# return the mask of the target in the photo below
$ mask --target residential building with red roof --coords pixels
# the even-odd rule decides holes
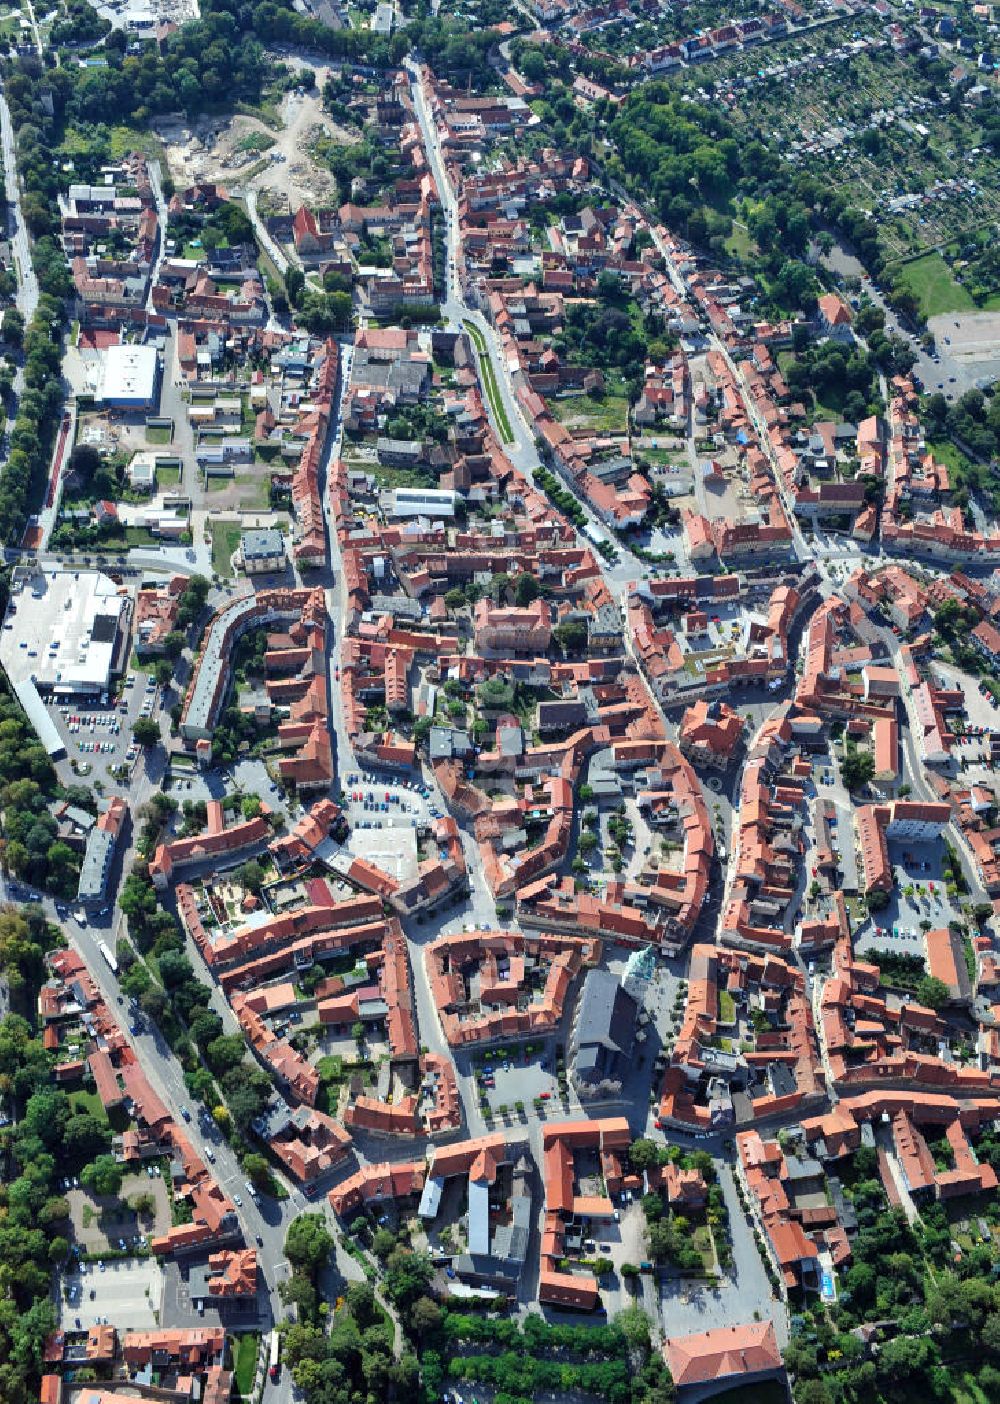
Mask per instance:
[[[783,1380],[784,1370],[773,1324],[768,1321],[726,1326],[693,1335],[668,1337],[663,1349],[667,1365],[680,1399],[691,1398],[702,1399],[731,1388],[737,1383],[744,1388],[769,1380]]]

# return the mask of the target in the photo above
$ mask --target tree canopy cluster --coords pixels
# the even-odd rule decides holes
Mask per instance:
[[[66,1256],[68,1244],[64,1231],[70,1208],[58,1192],[58,1177],[85,1164],[91,1155],[107,1146],[106,1126],[89,1113],[74,1112],[65,1093],[50,1086],[51,1058],[24,1018],[12,1013],[0,1022],[0,1082],[17,1104],[16,1124],[1,1129],[0,1142],[7,1169],[0,1193],[0,1270],[5,1288],[0,1295],[0,1397],[8,1404],[33,1404],[38,1398],[44,1343],[57,1323],[50,1291],[52,1265]]]
[[[4,683],[0,687],[0,808],[3,814],[5,864],[14,875],[61,896],[75,896],[81,857],[58,837],[58,825],[49,808],[57,793],[56,773],[46,750],[36,738],[26,717]],[[0,499],[6,477],[0,480]]]
[[[1000,1286],[994,1278],[992,1246],[985,1242],[971,1247],[956,1263],[948,1214],[941,1203],[921,1208],[921,1218],[911,1227],[901,1210],[890,1209],[877,1174],[876,1151],[864,1146],[854,1153],[849,1171],[849,1191],[860,1225],[852,1244],[853,1261],[842,1277],[838,1304],[825,1310],[806,1310],[794,1318],[796,1328],[785,1353],[786,1366],[795,1378],[794,1395],[808,1404],[851,1404],[865,1400],[902,1402],[917,1396],[945,1401],[952,1399],[955,1371],[966,1366],[985,1397],[995,1398],[1000,1387]],[[892,1323],[881,1331],[877,1352],[869,1358],[852,1328],[862,1322]],[[989,1134],[977,1150],[986,1161],[999,1150]]]

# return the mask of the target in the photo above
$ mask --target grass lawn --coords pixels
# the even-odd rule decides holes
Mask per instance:
[[[159,546],[163,544],[162,540],[145,528],[125,527],[125,545],[130,548],[146,546]]]
[[[70,1099],[72,1107],[76,1111],[87,1112],[94,1116],[97,1120],[106,1123],[108,1119],[100,1098],[96,1092],[79,1091],[72,1094]]]
[[[245,472],[238,471],[231,477],[212,476],[206,479],[205,488],[207,494],[220,493],[235,487],[239,494],[238,507],[245,509],[268,509],[270,505],[270,478],[267,473]]]
[[[210,256],[200,238],[191,240],[184,245],[181,255],[181,258],[197,260],[206,259]],[[217,248],[228,248],[228,240],[220,234]]]
[[[165,152],[162,143],[151,131],[120,125],[111,128],[110,141],[112,159],[119,160],[130,151],[138,150],[150,158],[161,160],[166,170]]]
[[[660,448],[647,448],[643,439],[633,439],[633,452],[635,457],[643,459],[654,466],[664,466],[671,464],[682,469],[691,467],[684,458],[682,449],[669,450]]]
[[[376,466],[370,470],[378,485],[386,488],[411,487],[436,489],[438,481],[436,475],[430,470],[422,470]]]
[[[145,438],[148,443],[156,445],[168,445],[171,441],[171,430],[165,426],[154,426],[145,428]]]
[[[550,399],[549,404],[555,418],[571,427],[577,427],[610,434],[624,434],[627,429],[628,400],[624,395],[607,394],[597,400],[586,394]]]
[[[734,1021],[736,1011],[735,1002],[731,994],[725,990],[718,991],[718,1015],[720,1022],[726,1023],[730,1023]]]
[[[701,1255],[704,1270],[710,1273],[715,1271],[714,1247],[710,1231],[706,1225],[699,1225],[693,1230],[692,1241],[694,1249]]]
[[[242,532],[241,526],[237,523],[213,521],[211,525],[213,571],[222,576],[233,576],[233,570],[230,558],[239,545]]]
[[[975,305],[967,291],[956,282],[947,264],[940,253],[932,252],[900,267],[897,279],[918,298],[924,316],[928,318],[943,313],[975,310]]]
[[[250,1332],[233,1338],[233,1362],[237,1388],[244,1399],[250,1395],[254,1382],[259,1339],[258,1334]]]
[[[928,439],[927,443],[935,458],[944,464],[953,473],[962,473],[967,479],[970,475],[975,479],[978,474],[977,468],[959,448],[948,440],[932,440]]]
[[[730,237],[725,242],[725,247],[730,256],[745,262],[755,250],[756,246],[746,226],[734,220]]]
[[[181,471],[179,467],[169,467],[158,467],[157,472],[157,484],[160,488],[177,486],[180,482],[181,476]]]
[[[503,444],[513,443],[514,437],[499,389],[491,356],[488,352],[484,335],[478,327],[470,321],[463,321],[463,325],[469,334],[479,355],[480,374],[486,396],[493,413],[499,435]]]
[[[237,472],[233,480],[239,492],[239,506],[244,509],[268,509],[270,505],[270,476],[265,473],[245,473]]]

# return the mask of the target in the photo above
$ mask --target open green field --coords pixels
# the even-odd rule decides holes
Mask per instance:
[[[975,305],[966,290],[956,282],[944,258],[938,252],[931,252],[905,265],[899,270],[898,281],[908,288],[919,300],[922,313],[927,318],[944,313],[975,310]]]
[[[627,433],[628,400],[624,395],[607,394],[600,398],[594,398],[586,394],[581,394],[549,400],[549,407],[554,417],[570,429],[581,429],[591,432],[619,435]]]
[[[239,523],[221,522],[216,521],[211,523],[212,549],[212,561],[213,571],[221,576],[233,576],[233,571],[230,558],[238,547],[242,533]]]

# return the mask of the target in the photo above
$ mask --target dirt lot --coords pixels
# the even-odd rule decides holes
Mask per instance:
[[[281,129],[273,129],[260,119],[240,114],[230,119],[202,118],[191,127],[180,121],[162,122],[156,128],[164,143],[171,172],[179,186],[203,180],[220,182],[237,195],[249,188],[268,193],[274,206],[295,209],[304,202],[321,205],[334,195],[334,179],[309,154],[318,138],[325,136],[349,145],[358,138],[338,127],[323,110],[320,93],[327,76],[326,69],[316,69],[316,91],[285,93],[279,106]]]
[[[72,1190],[66,1195],[70,1205],[74,1241],[80,1243],[87,1251],[98,1252],[111,1246],[117,1247],[120,1238],[129,1239],[140,1233],[147,1235],[163,1233],[170,1227],[171,1218],[167,1188],[161,1177],[150,1179],[143,1173],[126,1176],[123,1180],[120,1199],[92,1196],[86,1189]],[[157,1202],[155,1216],[139,1219],[127,1202],[142,1193],[152,1194]]]

